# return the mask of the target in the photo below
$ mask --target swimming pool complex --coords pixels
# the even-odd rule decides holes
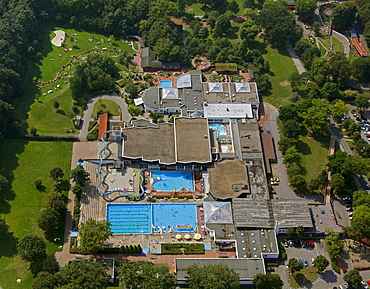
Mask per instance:
[[[167,204],[145,204],[111,203],[107,203],[107,213],[106,218],[111,223],[111,227],[113,234],[150,234],[154,232],[159,233],[167,233],[172,230],[175,232],[193,232],[196,228],[196,204],[189,203],[185,204],[165,203]]]
[[[160,87],[165,88],[172,88],[172,81],[168,80],[163,80],[161,81],[160,82]]]
[[[152,186],[155,190],[160,191],[179,191],[179,189],[183,188],[189,191],[194,191],[194,180],[192,171],[151,171],[151,176],[153,180]]]
[[[228,131],[228,125],[219,123],[212,123],[207,126],[211,129],[216,129],[217,131],[217,139],[220,140],[227,140],[231,138],[230,134]]]

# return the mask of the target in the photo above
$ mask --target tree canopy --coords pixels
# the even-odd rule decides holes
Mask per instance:
[[[291,273],[294,274],[294,272],[299,271],[303,268],[303,264],[300,262],[295,258],[291,258],[290,260],[289,258],[288,265],[289,268]]]
[[[31,235],[27,235],[24,237],[18,242],[17,247],[18,252],[23,260],[27,261],[28,262],[37,262],[45,258],[46,256],[46,245],[43,239],[38,236]]]
[[[329,265],[330,261],[323,256],[324,255],[318,255],[320,256],[316,257],[313,263],[315,267],[316,267],[319,272],[323,272]]]
[[[217,265],[207,265],[203,267],[199,267],[195,265],[192,265],[187,268],[186,282],[190,289],[212,289],[216,288],[221,289],[230,289],[235,288],[235,289],[240,287],[239,282],[239,274],[234,271],[226,266],[221,264]]]
[[[76,168],[71,171],[70,178],[78,185],[82,187],[86,185],[86,184],[89,180],[89,173],[81,166],[77,166]]]
[[[63,170],[61,168],[57,167],[53,167],[50,171],[49,173],[50,177],[51,178],[56,181],[59,181],[59,179],[63,178],[64,174]]]
[[[99,263],[92,260],[75,260],[63,267],[58,272],[53,275],[58,285],[57,288],[82,288],[91,289],[102,288],[106,288],[107,284],[107,274],[104,267]]]
[[[162,265],[158,266],[153,264],[152,262],[147,262],[141,261],[138,262],[121,263],[118,269],[118,275],[121,281],[125,286],[125,288],[130,289],[142,288],[143,289],[172,289],[176,288],[176,280],[174,275],[169,272],[168,266]]]
[[[80,241],[80,247],[82,252],[89,253],[96,253],[104,249],[106,240],[112,235],[109,222],[104,220],[102,221],[96,221],[93,219],[89,219],[84,223],[82,224],[79,231]]]
[[[357,270],[352,270],[350,271],[344,275],[343,279],[351,286],[355,288],[357,288],[361,286],[362,277],[361,276]]]
[[[338,5],[334,8],[331,16],[333,25],[336,29],[342,29],[340,30],[346,29],[351,26],[354,22],[357,10],[355,4],[351,2],[345,2],[339,5]]]
[[[256,287],[258,289],[270,288],[271,289],[280,289],[282,288],[284,284],[279,275],[277,274],[267,274],[257,273],[253,278],[253,283]]]

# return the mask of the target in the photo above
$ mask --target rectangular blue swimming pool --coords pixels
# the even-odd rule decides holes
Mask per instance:
[[[147,234],[163,232],[191,232],[195,231],[197,223],[196,210],[196,205],[192,203],[180,204],[171,203],[161,204],[139,204],[117,203],[111,203],[107,205],[106,219],[111,223],[111,227],[113,234]]]
[[[151,171],[151,176],[153,180],[152,187],[158,191],[178,191],[183,188],[189,191],[194,191],[194,179],[192,171]]]
[[[165,88],[172,88],[172,81],[168,80],[163,80],[161,81],[160,82],[160,87]]]

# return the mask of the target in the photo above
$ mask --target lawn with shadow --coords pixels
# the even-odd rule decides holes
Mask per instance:
[[[18,288],[31,288],[31,284],[33,280],[32,274],[28,269],[30,264],[25,262],[17,255],[16,246],[17,241],[29,234],[44,236],[43,232],[37,227],[37,221],[45,197],[50,191],[50,187],[54,182],[49,176],[49,171],[55,166],[61,167],[65,174],[66,181],[70,173],[70,162],[72,150],[72,142],[54,142],[32,141],[17,139],[10,139],[8,140],[2,140],[0,144],[0,173],[4,175],[9,181],[9,187],[7,192],[0,200],[0,216],[4,218],[9,227],[9,231],[5,236],[1,236],[0,257],[0,287],[9,289]],[[47,253],[53,253],[57,251],[62,242],[52,242],[46,241]],[[39,178],[46,189],[40,192],[36,187],[34,183]],[[63,232],[62,230],[54,237],[59,237],[63,241]],[[19,277],[22,281],[20,286],[16,281]],[[66,190],[63,194],[67,194]]]

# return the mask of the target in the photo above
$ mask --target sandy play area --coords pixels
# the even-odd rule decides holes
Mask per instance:
[[[52,42],[52,44],[58,47],[62,46],[62,44],[65,40],[66,34],[64,31],[60,30],[57,30],[53,32],[56,34],[54,38],[53,38],[51,42]]]
[[[345,240],[345,241],[352,264],[353,268],[363,268],[370,267],[370,249],[367,245],[361,244],[358,242],[348,239]]]

